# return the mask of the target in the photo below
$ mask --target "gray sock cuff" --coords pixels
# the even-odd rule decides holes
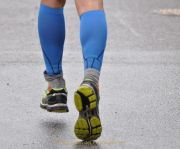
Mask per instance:
[[[99,82],[100,72],[98,70],[91,68],[89,68],[85,70],[84,73],[84,81],[86,79],[90,79],[97,83]]]
[[[65,88],[65,82],[63,78],[63,73],[59,74],[55,76],[48,75],[48,74],[44,72],[44,76],[45,80],[49,83],[47,84],[53,88]]]
[[[52,81],[56,79],[63,78],[63,73],[59,74],[55,76],[48,75],[48,74],[44,72],[44,77],[47,82],[48,82]]]

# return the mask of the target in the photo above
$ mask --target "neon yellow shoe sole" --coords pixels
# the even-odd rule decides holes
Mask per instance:
[[[91,83],[93,82],[88,82],[88,86],[86,83],[87,83],[86,81],[84,85],[83,83],[77,90],[74,95],[74,100],[76,108],[79,112],[79,117],[74,127],[74,132],[77,137],[78,138],[82,140],[95,140],[101,136],[102,128],[99,116],[98,105],[99,101],[99,97],[98,92],[95,87],[96,86]],[[95,91],[96,89],[96,93]]]

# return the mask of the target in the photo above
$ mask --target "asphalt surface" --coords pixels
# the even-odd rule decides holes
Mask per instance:
[[[37,0],[0,0],[0,89],[1,93],[0,98],[0,148],[5,149],[14,148],[18,149],[35,148],[41,149],[80,148],[85,148],[106,149],[110,148],[121,149],[180,149],[180,40],[180,16],[168,15],[163,15],[151,13],[153,10],[178,8],[180,5],[180,1],[174,0],[153,0],[149,1],[145,0],[104,0],[104,5],[106,13],[108,26],[108,39],[100,81],[100,92],[101,96],[100,105],[100,113],[103,130],[102,135],[96,142],[92,142],[88,145],[76,138],[73,128],[78,116],[77,110],[75,109],[73,97],[74,92],[81,82],[83,78],[83,62],[79,36],[79,20],[73,0],[68,0],[64,10],[66,22],[66,37],[63,64],[64,75],[69,93],[68,97],[69,113],[63,114],[49,113],[39,108],[39,104],[46,88],[47,84],[43,77],[43,72],[45,68],[44,62],[39,42],[37,27],[37,22],[39,3]]]

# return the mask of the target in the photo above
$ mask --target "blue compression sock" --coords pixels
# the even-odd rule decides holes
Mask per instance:
[[[46,69],[47,74],[52,75],[57,75],[61,73],[62,73],[62,59],[63,51],[65,36],[65,23],[64,19],[63,8],[59,9],[57,9],[51,8],[42,4],[41,3],[40,8],[38,20],[38,28],[40,41],[43,53]]]
[[[99,10],[95,10],[93,11],[88,11],[81,15],[80,20],[81,18],[80,29],[80,36],[83,54],[84,60],[84,68],[85,70],[88,68],[93,68],[99,71],[101,70],[102,62],[105,48],[106,44],[107,36],[107,26],[105,14],[103,11]]]

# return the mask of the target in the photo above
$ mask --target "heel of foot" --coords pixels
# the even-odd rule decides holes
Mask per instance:
[[[87,100],[91,109],[97,108],[96,107],[96,96],[91,88],[90,88],[86,86],[80,86],[77,90],[77,91],[74,95],[74,99],[75,105],[77,110],[80,111],[83,109],[83,104],[82,97],[83,99],[82,94],[86,99],[84,100]]]
[[[94,94],[91,88],[90,88],[86,86],[80,86],[77,90],[87,97]]]

